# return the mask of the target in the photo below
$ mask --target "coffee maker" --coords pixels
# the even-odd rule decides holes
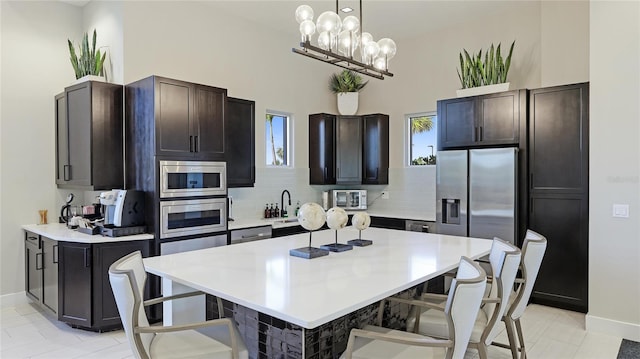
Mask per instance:
[[[101,205],[103,206],[104,222],[104,227],[127,227],[144,225],[144,192],[133,190],[123,190],[116,189],[106,192],[102,192],[99,197]]]

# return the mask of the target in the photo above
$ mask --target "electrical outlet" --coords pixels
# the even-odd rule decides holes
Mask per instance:
[[[382,191],[381,194],[381,198],[384,199],[389,199],[389,192],[387,191]]]
[[[612,216],[614,217],[625,218],[629,218],[629,205],[627,204],[613,204],[613,211]]]

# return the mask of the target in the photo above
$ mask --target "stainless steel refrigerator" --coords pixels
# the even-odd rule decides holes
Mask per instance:
[[[493,149],[451,150],[437,152],[436,173],[436,221],[436,233],[447,234],[491,239],[496,236],[513,244],[516,237],[517,199],[517,156],[518,148],[497,148]]]

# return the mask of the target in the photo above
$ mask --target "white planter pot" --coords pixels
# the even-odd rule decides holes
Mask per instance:
[[[76,84],[88,81],[94,81],[105,82],[105,78],[101,76],[91,75],[87,75],[75,80],[76,81],[72,84]]]
[[[472,88],[460,89],[456,91],[457,97],[463,97],[474,96],[493,93],[508,91],[510,87],[510,82],[505,82],[507,83],[502,83],[498,84],[476,87]]]
[[[348,92],[344,93],[337,93],[337,102],[338,112],[342,115],[355,115],[358,109],[358,105],[359,93],[357,92]]]

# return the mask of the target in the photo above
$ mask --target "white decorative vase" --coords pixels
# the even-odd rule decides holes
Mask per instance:
[[[508,91],[510,87],[510,82],[496,84],[463,89],[456,90],[457,97],[463,97],[474,96],[493,93]]]
[[[358,105],[359,93],[357,92],[347,92],[343,93],[337,93],[337,100],[338,112],[342,115],[355,115],[358,109]]]
[[[77,78],[73,84],[76,84],[88,81],[94,81],[105,82],[105,78],[102,76],[91,75],[87,75],[78,79]]]

